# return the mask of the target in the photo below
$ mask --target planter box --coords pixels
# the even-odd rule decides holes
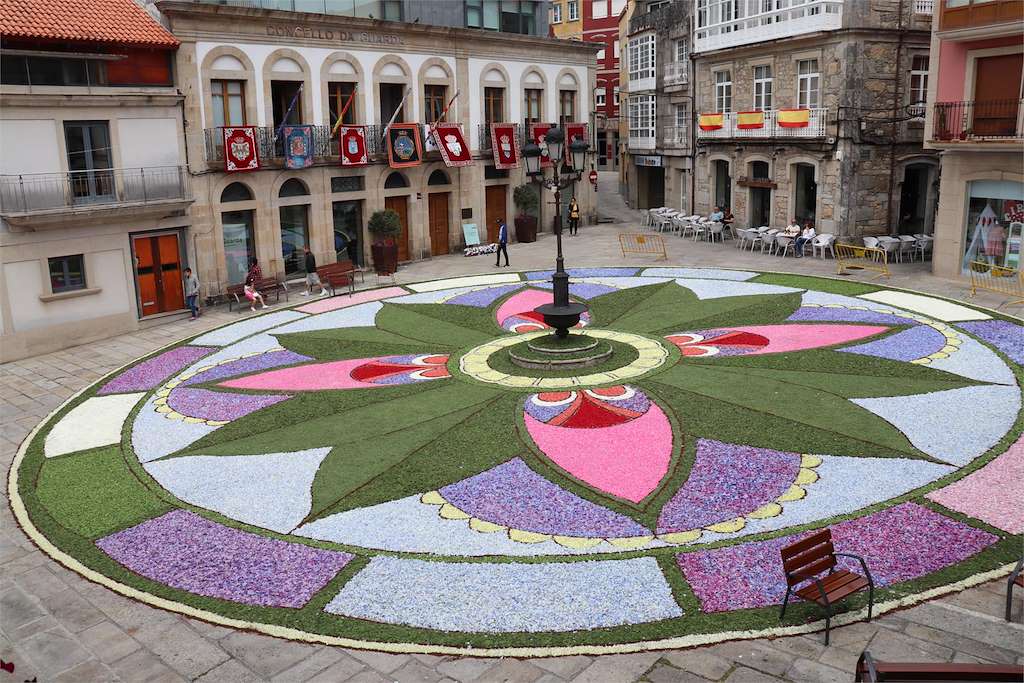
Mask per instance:
[[[517,216],[514,221],[515,225],[516,238],[518,242],[523,243],[535,242],[537,238],[537,218],[525,215],[523,216]]]
[[[375,271],[379,275],[391,275],[398,271],[398,245],[393,244],[375,244],[371,245],[371,253]]]

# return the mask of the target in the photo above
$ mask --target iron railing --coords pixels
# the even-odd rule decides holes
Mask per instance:
[[[486,152],[492,150],[491,129],[491,124],[487,123],[477,124],[477,138],[478,144],[477,149],[481,152]],[[519,124],[514,124],[516,138],[521,149],[525,143],[525,130],[523,125]]]
[[[0,176],[0,209],[6,214],[100,206],[143,204],[168,200],[189,199],[191,195],[188,170],[182,166],[164,166],[121,169],[102,169],[61,173],[38,173]]]
[[[788,127],[780,125],[777,120],[778,112],[774,111],[764,111],[764,124],[761,128],[747,129],[740,128],[737,122],[737,112],[728,112],[723,114],[723,124],[721,128],[713,130],[704,130],[697,128],[697,138],[820,138],[826,136],[827,122],[827,108],[814,108],[809,110],[809,118],[808,125],[803,127]]]
[[[276,128],[269,126],[255,127],[257,150],[261,161],[283,160],[284,156],[284,138],[275,138]],[[339,157],[338,137],[331,135],[331,126],[321,125],[313,125],[312,130],[313,153],[315,158]],[[220,127],[204,129],[206,160],[212,163],[220,163],[224,162],[223,131]],[[382,140],[383,126],[377,125],[366,126],[367,155],[374,156],[385,154],[386,148]]]
[[[661,129],[662,133],[663,146],[666,148],[677,149],[689,149],[690,145],[690,129],[684,126],[669,126]]]
[[[1018,140],[1024,138],[1024,126],[1021,121],[1024,110],[1024,99],[950,102],[940,102],[934,104],[932,139],[937,142],[975,140]]]

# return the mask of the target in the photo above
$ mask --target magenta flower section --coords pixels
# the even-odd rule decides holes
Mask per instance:
[[[175,387],[168,396],[168,406],[184,416],[217,421],[231,421],[280,402],[290,397],[285,395],[253,395],[228,393],[188,387]]]
[[[1020,438],[1013,446],[978,470],[944,488],[928,493],[927,497],[951,509],[981,520],[1013,534],[1024,533],[1024,507],[1021,503],[1019,487],[1012,484],[1024,481],[1024,438]]]
[[[215,350],[209,347],[183,346],[165,352],[127,369],[105,384],[97,393],[101,395],[128,392],[149,390],[157,387],[174,374]]]
[[[801,457],[797,454],[725,443],[701,438],[697,443],[695,460],[687,481],[663,508],[658,520],[658,533],[665,533],[696,529],[741,516],[777,499],[793,484],[799,472]]]
[[[184,381],[183,385],[194,385],[256,372],[314,360],[310,357],[287,350],[278,350],[219,364]]]
[[[304,545],[266,538],[218,524],[185,510],[175,510],[164,515],[98,540],[96,545],[126,568],[151,580],[196,594],[250,605],[299,608],[307,602],[335,576],[354,556],[348,553],[323,550]]]
[[[547,480],[533,471],[521,460],[516,458],[487,471],[441,489],[440,493],[452,505],[477,518],[512,528],[539,533],[585,537],[614,537],[648,535],[650,531],[629,518],[580,497]]]
[[[885,586],[920,577],[971,557],[998,540],[996,536],[946,517],[915,503],[906,503],[863,517],[831,526],[836,551],[857,554],[865,559],[877,586]],[[804,533],[769,540],[742,544],[714,550],[677,555],[677,563],[700,601],[704,613],[779,605],[785,597],[786,583],[781,564],[781,548],[809,535]],[[841,566],[860,573],[859,564],[841,557]]]

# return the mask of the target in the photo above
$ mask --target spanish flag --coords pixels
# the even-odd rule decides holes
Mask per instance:
[[[809,109],[792,109],[788,110],[779,110],[777,113],[777,119],[778,125],[782,127],[793,128],[807,127],[809,124]]]
[[[724,115],[721,113],[714,113],[710,114],[701,114],[699,118],[699,126],[701,130],[708,131],[722,129],[724,122]]]
[[[760,129],[764,127],[764,115],[763,111],[747,111],[737,113],[737,127],[740,129]]]

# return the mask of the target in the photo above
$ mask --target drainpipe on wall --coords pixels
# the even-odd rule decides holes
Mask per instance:
[[[892,118],[894,130],[890,140],[890,167],[888,187],[887,216],[887,224],[889,228],[889,234],[896,235],[897,229],[892,225],[893,202],[893,193],[895,185],[895,159],[898,131],[901,124],[897,121],[901,91],[901,59],[904,40],[904,0],[899,0],[898,7],[898,38],[895,65],[895,82]]]

